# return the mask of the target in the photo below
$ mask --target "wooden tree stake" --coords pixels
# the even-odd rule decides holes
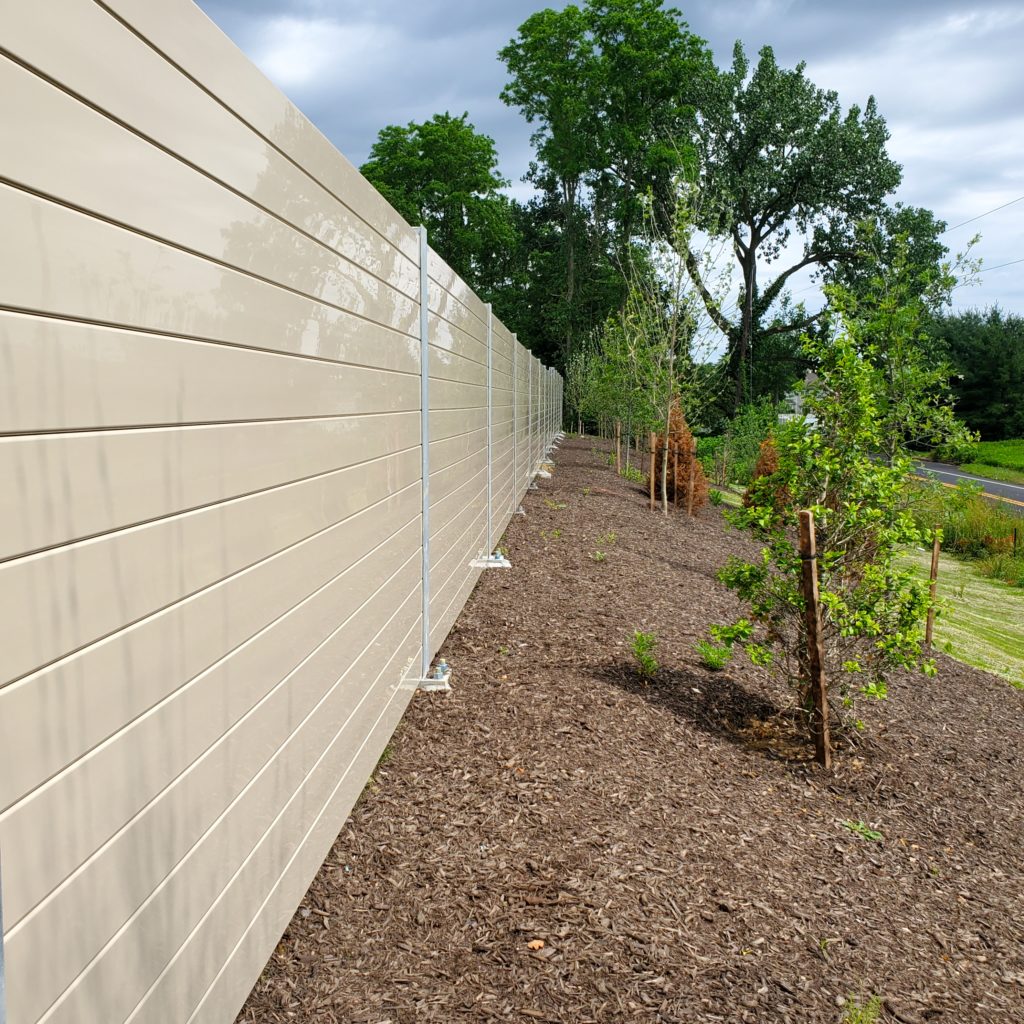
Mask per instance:
[[[674,465],[673,470],[673,501],[674,507],[678,508],[679,502],[679,449],[677,444],[673,450]]]
[[[935,527],[933,533],[933,541],[930,574],[930,600],[926,622],[925,645],[930,649],[933,643],[933,633],[937,587],[937,577],[939,565],[939,555],[940,549],[939,528]]]
[[[656,433],[650,432],[650,511],[655,511],[655,484],[656,462],[657,462],[655,449],[656,445]]]
[[[807,638],[810,691],[813,706],[812,719],[812,732],[815,744],[815,759],[826,769],[831,768],[831,748],[828,701],[824,669],[824,656],[816,558],[815,531],[813,513],[807,509],[799,512],[799,535]]]
[[[621,447],[621,421],[616,418],[615,425],[616,459],[616,466],[617,474],[621,476],[622,472]]]
[[[694,488],[695,482],[696,446],[696,441],[692,440],[691,445],[687,489],[687,515],[693,517]]]

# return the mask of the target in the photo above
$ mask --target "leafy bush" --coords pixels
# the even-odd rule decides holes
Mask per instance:
[[[1004,554],[1011,551],[1014,526],[1021,530],[1024,526],[1021,520],[981,495],[982,485],[963,481],[955,488],[949,488],[933,481],[912,488],[910,510],[919,529],[928,534],[936,527],[941,528],[944,550],[967,558],[980,558],[994,554]]]
[[[695,649],[700,656],[702,664],[707,668],[714,671],[720,670],[731,660],[732,654],[731,650],[725,646],[720,646],[705,640],[699,640],[694,645]]]
[[[712,505],[717,507],[722,505],[725,499],[721,491],[714,489],[709,489],[709,501]]]
[[[730,481],[747,485],[753,480],[762,442],[775,430],[778,424],[778,406],[766,398],[759,402],[742,405],[730,423],[725,438],[729,461],[728,474]]]
[[[948,441],[935,447],[933,454],[935,461],[953,464],[957,465],[974,461],[977,453],[978,444],[973,436],[953,437]]]
[[[648,680],[657,672],[659,665],[653,654],[657,641],[655,633],[635,630],[631,646],[632,652],[637,664],[639,673],[643,679]]]
[[[1024,556],[1015,556],[1011,553],[993,554],[985,557],[978,564],[979,571],[986,576],[1000,580],[1012,586],[1024,587]]]

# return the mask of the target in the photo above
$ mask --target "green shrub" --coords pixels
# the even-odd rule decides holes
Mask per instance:
[[[659,665],[653,654],[657,641],[655,633],[635,630],[631,646],[632,652],[637,664],[639,673],[643,679],[648,680],[657,672]]]
[[[721,506],[725,500],[722,492],[716,489],[709,489],[709,501],[714,506]]]
[[[970,435],[964,437],[958,437],[936,447],[933,454],[936,461],[955,464],[968,463],[974,460],[978,445]]]
[[[778,406],[766,398],[759,402],[742,405],[730,423],[725,438],[729,451],[728,474],[730,481],[746,485],[752,481],[762,442],[778,427]]]
[[[1015,556],[1011,552],[991,554],[982,559],[978,564],[978,569],[983,575],[1000,580],[1012,586],[1024,587],[1024,554]]]
[[[879,1021],[883,1004],[881,998],[877,996],[871,996],[866,1003],[861,1003],[859,999],[851,997],[846,1004],[842,1024],[875,1024]]]
[[[911,509],[916,525],[928,535],[936,525],[942,529],[943,550],[968,558],[982,558],[988,555],[1011,553],[1014,527],[1023,528],[1021,520],[981,495],[981,485],[963,481],[955,488],[949,488],[935,482],[930,482],[911,489]]]
[[[694,646],[696,651],[700,654],[702,664],[707,668],[714,671],[721,670],[730,661],[732,654],[730,648],[726,646],[720,646],[705,640],[698,640]]]

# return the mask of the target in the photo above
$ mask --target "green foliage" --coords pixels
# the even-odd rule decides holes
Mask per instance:
[[[617,539],[617,534],[613,532],[610,532],[598,538],[598,543],[602,545],[609,546],[614,545]]]
[[[626,479],[636,483],[643,483],[647,481],[647,475],[634,465],[623,466],[622,476]]]
[[[884,838],[883,833],[870,827],[862,821],[845,820],[842,825],[856,835],[868,841],[880,841]]]
[[[728,481],[746,485],[753,479],[761,444],[778,427],[778,407],[767,398],[760,401],[742,405],[729,423],[724,442],[728,457]]]
[[[468,284],[486,294],[497,285],[496,271],[506,265],[508,254],[514,249],[516,236],[509,199],[499,191],[509,183],[498,173],[498,157],[493,139],[476,131],[465,113],[457,118],[446,112],[419,124],[412,122],[406,126],[390,125],[381,129],[361,172],[410,223],[426,225],[431,245]]]
[[[879,450],[889,461],[906,449],[944,448],[953,453],[968,453],[977,438],[954,415],[949,384],[949,367],[935,355],[935,347],[928,334],[928,310],[947,301],[957,280],[953,270],[971,275],[975,267],[964,257],[958,257],[955,266],[947,263],[922,267],[913,261],[909,239],[905,235],[884,242],[875,228],[863,225],[858,235],[862,253],[872,272],[862,272],[857,289],[839,283],[826,287],[826,293],[856,353],[870,372],[875,408],[881,427]]]
[[[729,647],[716,645],[705,640],[699,640],[694,645],[695,649],[700,656],[702,664],[707,668],[713,671],[721,670],[731,659],[732,653]]]
[[[954,372],[951,381],[957,412],[972,430],[977,431],[988,443],[1024,436],[1024,317],[1003,312],[994,307],[986,311],[974,310],[935,316],[929,330],[943,345],[946,357]],[[1024,442],[1019,443],[1024,451]]]
[[[1024,439],[980,442],[976,446],[973,459],[977,464],[1006,468],[1024,473]]]
[[[635,630],[631,644],[631,648],[640,676],[646,680],[651,679],[658,669],[659,665],[653,654],[657,641],[655,633]]]
[[[880,212],[884,198],[900,183],[900,168],[886,155],[887,128],[871,98],[862,112],[856,105],[843,113],[836,94],[819,88],[805,77],[803,62],[791,71],[778,67],[771,47],[761,48],[757,65],[752,70],[741,45],[736,43],[731,68],[716,75],[700,105],[701,125],[698,141],[701,189],[710,200],[701,227],[711,234],[729,240],[739,263],[742,287],[736,315],[730,318],[721,303],[706,295],[707,309],[729,339],[729,361],[738,406],[750,393],[747,365],[767,335],[799,332],[817,319],[798,306],[769,328],[765,323],[790,277],[799,267],[824,267],[852,258],[849,239],[857,223]],[[758,269],[781,258],[795,231],[806,239],[802,256],[776,275],[764,288],[758,282]],[[699,268],[691,261],[691,273],[699,279]]]
[[[1011,551],[1013,531],[1016,526],[1024,544],[1024,521],[983,497],[981,485],[963,481],[955,488],[946,487],[935,481],[918,483],[910,492],[910,510],[922,534],[929,534],[934,527],[941,528],[943,549],[962,557],[981,558],[987,555],[1005,553]]]
[[[725,500],[721,491],[711,488],[713,489],[709,489],[709,500],[712,505],[718,507],[722,506]]]
[[[596,550],[590,554],[591,559],[596,562],[600,563],[606,561],[607,556],[605,552],[601,550]]]
[[[985,576],[999,580],[1012,586],[1024,587],[1024,541],[1021,542],[1021,554],[1014,556],[1012,552],[993,554],[981,559],[978,564],[979,571]],[[1024,527],[1020,532],[1024,535]]]
[[[749,491],[751,506],[726,515],[764,543],[759,559],[749,562],[734,557],[719,575],[749,608],[750,619],[764,630],[766,646],[777,654],[777,663],[808,702],[809,673],[801,559],[796,540],[799,509],[811,509],[815,516],[826,676],[832,694],[840,696],[842,707],[852,706],[855,692],[884,693],[885,672],[892,667],[929,666],[921,657],[922,623],[929,603],[926,586],[894,558],[897,547],[921,541],[921,532],[902,500],[910,460],[897,452],[889,465],[873,458],[883,443],[880,389],[874,366],[860,352],[854,339],[859,325],[848,323],[834,338],[806,339],[805,350],[817,365],[818,381],[806,388],[805,407],[818,421],[813,430],[801,419],[780,427],[776,437],[780,467],[775,474],[754,480]],[[792,504],[780,509],[775,498],[781,486],[790,495]]]
[[[876,1024],[880,1019],[883,1003],[879,996],[873,995],[864,1004],[856,997],[849,997],[844,1008],[843,1024]]]

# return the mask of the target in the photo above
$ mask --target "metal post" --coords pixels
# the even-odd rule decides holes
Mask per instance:
[[[513,472],[512,479],[510,512],[514,512],[517,503],[518,491],[517,459],[518,405],[517,371],[518,355],[518,345],[517,336],[513,333],[512,360],[512,374],[513,442]]]
[[[420,348],[421,370],[420,394],[421,402],[421,495],[422,499],[421,570],[421,679],[428,678],[431,663],[429,610],[430,598],[429,458],[429,289],[428,266],[429,250],[426,227],[419,226],[420,285]]]
[[[491,303],[487,303],[487,461],[487,546],[485,554],[489,557],[494,551],[492,529],[493,477],[493,315]]]

